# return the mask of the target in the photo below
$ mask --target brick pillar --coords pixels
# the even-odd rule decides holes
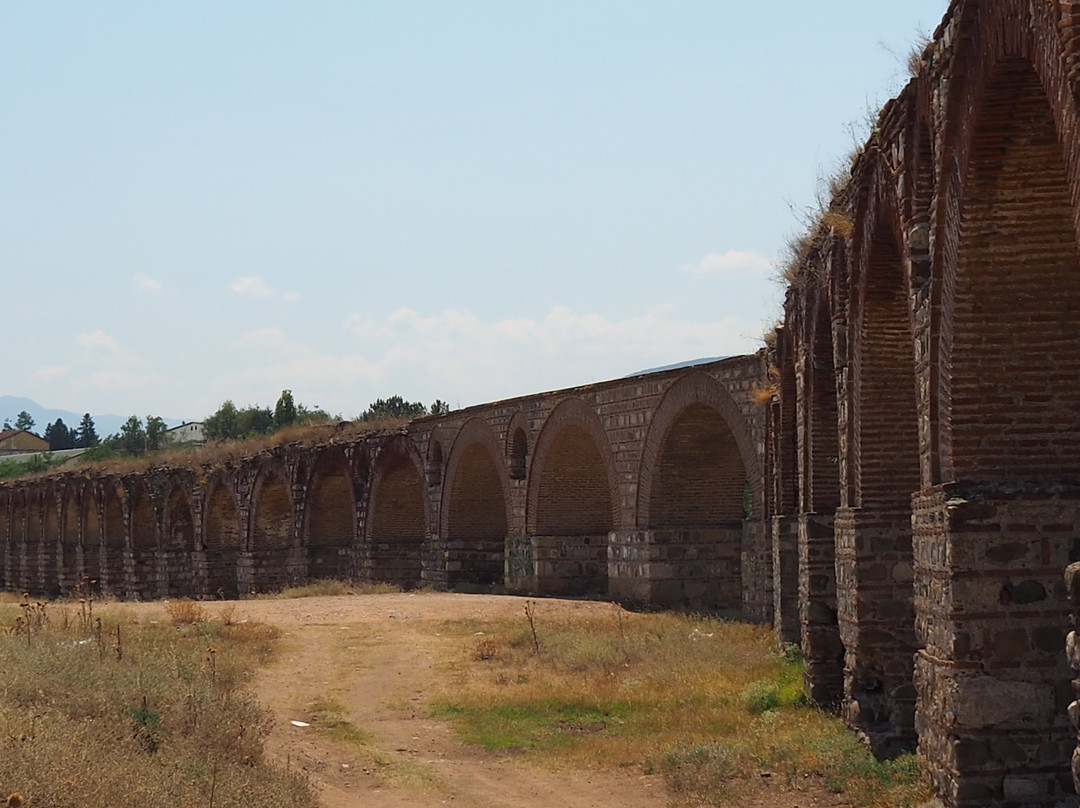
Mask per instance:
[[[764,624],[772,623],[774,618],[774,602],[772,557],[771,520],[751,519],[744,522],[742,528],[742,548],[740,561],[743,596],[743,618],[753,623]]]
[[[799,644],[801,639],[798,594],[799,566],[798,539],[798,518],[790,515],[779,515],[772,518],[772,555],[774,628],[778,642]]]
[[[504,575],[507,592],[519,594],[533,594],[536,590],[536,570],[532,539],[527,534],[519,533],[507,537]],[[612,592],[613,596],[619,599],[618,593]]]
[[[916,647],[912,598],[913,572],[911,561],[911,513],[909,509],[865,508],[838,508],[835,518],[837,607],[840,636],[845,649],[844,688],[844,714],[849,724],[865,733],[876,753],[885,757],[915,746],[913,660]]]
[[[1080,543],[1080,489],[1049,485],[1040,488],[1017,482],[996,487],[954,483],[931,488],[916,498],[914,511],[917,627],[922,645],[916,662],[918,750],[942,799],[955,808],[982,806],[1053,806],[1073,793],[1069,761],[1077,740],[1066,717],[1072,689],[1063,647],[1069,607],[1061,574]]]
[[[799,616],[802,626],[802,649],[804,660],[804,675],[807,692],[814,703],[826,709],[839,708],[844,692],[844,647],[841,641],[837,613],[836,590],[836,573],[833,516],[808,513],[800,515],[798,526],[798,566]]]

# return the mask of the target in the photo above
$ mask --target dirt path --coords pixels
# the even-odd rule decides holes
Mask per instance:
[[[259,673],[254,687],[261,701],[273,711],[276,720],[268,751],[283,764],[304,770],[318,787],[325,808],[462,806],[466,808],[595,808],[602,805],[623,808],[664,808],[669,802],[662,777],[642,775],[639,771],[550,771],[529,760],[461,744],[445,723],[427,717],[426,703],[438,686],[439,666],[463,650],[462,637],[444,635],[446,620],[516,618],[522,613],[522,598],[427,593],[246,601],[228,605],[210,604],[209,609],[233,608],[235,620],[257,620],[278,626],[286,637],[276,661]],[[818,790],[776,792],[764,782],[759,793],[739,800],[741,808],[803,808],[836,804]],[[314,713],[312,704],[332,705],[338,717],[365,734],[359,741],[336,738],[325,729],[327,713]],[[571,611],[610,610],[610,604],[569,601],[544,601],[545,608]],[[314,726],[296,727],[292,721],[304,721]]]

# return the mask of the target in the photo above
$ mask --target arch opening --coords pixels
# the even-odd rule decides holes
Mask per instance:
[[[606,594],[608,589],[607,546],[612,524],[611,488],[604,459],[594,437],[580,425],[572,424],[563,427],[553,439],[545,454],[538,481],[533,522],[537,587],[541,594],[563,595]]]
[[[911,499],[921,485],[914,352],[906,271],[895,231],[883,212],[878,215],[865,257],[861,280],[860,315],[856,324],[854,406],[854,489],[857,507],[838,513],[836,523],[837,604],[841,638],[845,651],[844,692],[848,721],[866,733],[877,753],[887,756],[914,747],[914,655],[917,649],[914,627],[914,559],[912,546]]]
[[[348,469],[343,456],[334,461],[326,460],[317,465],[308,489],[308,499],[304,515],[304,542],[308,554],[309,574],[314,578],[331,578],[348,579],[352,577],[354,540],[356,533],[356,502]]]
[[[234,495],[228,486],[223,483],[214,486],[207,502],[205,511],[204,550],[206,561],[206,580],[207,596],[216,598],[233,599],[239,597],[238,568],[238,559],[243,546],[238,511]]]
[[[407,588],[419,586],[422,576],[422,551],[426,538],[425,502],[420,474],[414,463],[407,456],[399,456],[388,462],[382,469],[372,494],[372,512],[369,519],[368,550],[371,579],[391,583]]]
[[[513,433],[510,458],[510,478],[516,481],[526,479],[528,459],[528,441],[524,430],[519,427]]]
[[[156,516],[154,505],[149,495],[141,485],[136,485],[132,488],[129,500],[129,513],[132,544],[133,582],[134,586],[129,594],[142,599],[151,599],[157,596],[159,591],[157,560],[157,549],[158,545]]]
[[[1054,109],[1061,101],[1056,92],[1046,93],[1042,59],[1004,57],[992,67],[975,112],[961,194],[955,261],[945,268],[939,376],[941,486],[928,494],[945,493],[935,504],[929,495],[920,520],[925,538],[942,546],[932,570],[949,584],[920,603],[926,653],[918,662],[927,679],[940,675],[938,661],[979,672],[959,687],[958,700],[991,676],[1013,688],[1057,694],[1053,710],[1036,735],[1020,717],[1009,717],[989,729],[970,720],[949,725],[947,743],[986,744],[1006,733],[1018,750],[1008,775],[1038,783],[1047,804],[1065,798],[1061,785],[1077,735],[1065,717],[1072,674],[1060,646],[1073,609],[1061,584],[1061,572],[1075,557],[1075,539],[1080,531],[1080,342],[1075,334],[1080,315],[1080,250],[1078,246],[1075,173],[1071,179],[1065,156],[1076,147],[1057,126]],[[933,777],[946,785],[958,776],[990,790],[989,803],[1008,796],[1008,784],[969,765],[956,773],[939,766]],[[931,732],[951,706],[920,695],[920,712]],[[1034,592],[1030,600],[1011,597],[1020,586]],[[971,641],[960,645],[947,639],[961,632]]]
[[[652,578],[651,601],[673,607],[718,610],[741,610],[743,597],[741,567],[743,521],[746,509],[747,472],[735,438],[719,411],[707,404],[693,401],[676,414],[661,439],[651,474],[648,507],[651,556],[672,572],[667,579]]]
[[[84,518],[84,529],[81,543],[83,584],[94,592],[99,592],[101,588],[101,569],[102,537],[101,521],[99,516],[97,499],[92,490],[87,490],[83,500]]]
[[[501,480],[495,461],[486,447],[480,443],[472,443],[464,450],[454,470],[447,517],[447,568],[448,584],[452,587],[465,585],[489,588],[503,583],[505,547],[507,531],[506,503]]]
[[[279,590],[290,584],[289,565],[289,552],[293,545],[293,505],[289,489],[283,476],[271,473],[263,477],[256,493],[252,523],[251,543],[252,579],[254,588],[259,592]]]
[[[126,542],[123,506],[118,485],[106,485],[103,494],[103,527],[104,531],[102,557],[102,589],[120,597],[126,595],[126,586],[124,570],[124,553]]]
[[[194,521],[190,500],[187,494],[180,487],[174,487],[170,493],[166,505],[165,540],[162,553],[166,578],[166,590],[169,597],[191,597],[194,593],[193,559],[194,543]]]

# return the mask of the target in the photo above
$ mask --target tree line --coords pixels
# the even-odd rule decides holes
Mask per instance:
[[[34,433],[35,420],[25,409],[17,415],[14,425],[6,418],[3,423],[2,430],[6,431],[14,429],[23,430],[42,438],[48,442],[50,451],[54,451],[79,448],[88,448],[99,445],[101,441],[90,413],[84,414],[78,427],[69,428],[60,417],[53,424],[48,424],[42,434]]]
[[[98,435],[92,416],[86,412],[77,428],[68,427],[61,418],[47,425],[40,436],[49,443],[49,450],[86,449],[85,460],[101,460],[122,456],[140,456],[165,449],[165,437],[168,427],[163,418],[149,414],[144,420],[133,414],[121,427],[118,433],[102,438]],[[292,391],[287,389],[282,392],[273,408],[258,405],[239,408],[229,399],[202,422],[206,439],[216,441],[239,440],[272,433],[287,427],[341,421],[340,415],[332,415],[318,406],[310,407],[295,401]],[[448,413],[451,407],[439,398],[429,406],[394,395],[371,403],[355,420],[365,422],[392,419],[400,420]],[[35,420],[27,411],[21,411],[13,424],[5,418],[3,430],[20,429],[34,434]]]

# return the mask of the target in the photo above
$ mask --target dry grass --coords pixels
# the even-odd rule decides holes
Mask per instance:
[[[198,602],[188,598],[179,598],[165,602],[164,608],[172,623],[177,626],[198,624],[206,621],[206,612]]]
[[[389,594],[401,592],[401,588],[392,584],[379,582],[366,582],[327,578],[314,580],[301,585],[293,586],[276,592],[257,595],[261,598],[280,599],[327,596]]]
[[[368,422],[351,421],[287,427],[271,434],[252,437],[241,441],[211,442],[201,447],[180,447],[138,458],[121,458],[86,462],[79,467],[100,473],[123,474],[142,472],[152,468],[179,468],[198,469],[234,463],[281,446],[298,443],[312,445],[333,440],[342,440],[367,434],[396,432],[409,423],[409,419],[386,418]]]
[[[926,794],[911,756],[892,764],[878,764],[838,720],[807,706],[801,680],[801,662],[775,654],[771,634],[765,629],[744,624],[666,614],[631,614],[614,607],[606,618],[545,619],[542,605],[536,621],[540,651],[536,653],[527,621],[447,624],[442,630],[461,634],[466,652],[456,660],[433,709],[453,721],[465,740],[493,749],[513,750],[538,756],[554,765],[627,766],[663,773],[672,792],[688,804],[727,799],[765,772],[791,781],[806,776],[821,778],[829,788],[867,804],[902,806]]]
[[[753,385],[750,398],[753,403],[757,405],[762,406],[769,404],[773,401],[774,397],[778,391],[778,385],[770,381],[757,382]]]
[[[57,606],[0,605],[0,669],[4,670],[4,686],[0,694],[0,794],[20,793],[28,806],[59,808],[103,808],[124,805],[169,808],[188,806],[309,805],[315,802],[309,785],[296,774],[281,771],[263,759],[263,742],[270,726],[269,716],[244,689],[256,661],[270,652],[275,636],[271,628],[250,623],[228,627],[213,621],[175,626],[164,623],[137,623],[119,607],[103,608],[91,622],[57,620]]]

